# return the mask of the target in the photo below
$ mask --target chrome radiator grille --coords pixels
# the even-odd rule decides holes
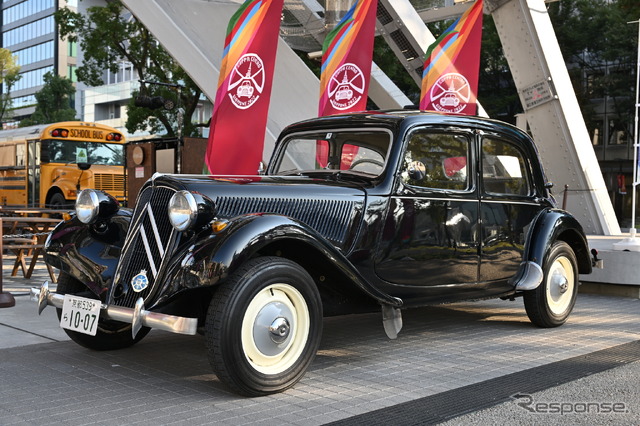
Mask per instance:
[[[232,197],[218,197],[215,201],[219,215],[228,218],[243,214],[254,213],[275,213],[294,218],[304,223],[322,235],[333,243],[340,244],[344,242],[347,231],[351,223],[351,216],[355,206],[355,202],[336,200],[315,200],[305,199]]]
[[[170,198],[176,191],[163,187],[148,187],[141,193],[137,202],[131,227],[128,234],[115,277],[116,281],[111,294],[112,303],[119,306],[133,307],[137,298],[142,297],[146,300],[149,295],[153,293],[156,283],[162,275],[164,266],[163,260],[167,252],[171,251],[176,239],[176,234],[168,219],[167,208]],[[148,280],[148,285],[142,291],[134,291],[132,283],[134,278],[143,272]]]

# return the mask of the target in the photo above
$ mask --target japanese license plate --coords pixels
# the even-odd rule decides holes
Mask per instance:
[[[86,298],[65,294],[64,299],[60,324],[61,327],[67,329],[94,336],[96,335],[100,311],[101,304],[99,300]]]

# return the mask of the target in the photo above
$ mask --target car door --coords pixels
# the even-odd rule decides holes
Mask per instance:
[[[398,295],[405,295],[419,292],[438,293],[433,289],[458,284],[475,284],[477,280],[479,256],[478,223],[479,202],[476,187],[473,147],[475,138],[472,132],[461,130],[457,131],[420,127],[410,132],[407,138],[406,147],[399,171],[399,180],[396,191],[390,198],[386,220],[377,250],[375,270],[379,277],[393,284],[389,290]]]
[[[497,134],[482,134],[480,138],[480,163],[481,173],[480,186],[481,198],[480,207],[481,229],[481,259],[479,277],[480,282],[489,283],[493,282],[498,286],[508,287],[507,280],[515,275],[522,258],[527,230],[541,207],[537,198],[528,154],[521,146],[505,137]]]

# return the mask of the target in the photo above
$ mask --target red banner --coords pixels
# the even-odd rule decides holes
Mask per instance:
[[[443,33],[428,49],[424,66],[421,93],[420,110],[433,110],[448,113],[471,115],[475,115],[477,110],[477,93],[482,31],[482,20],[483,4],[482,0],[477,0],[474,5],[470,8]]]
[[[319,116],[323,116],[353,111],[361,111],[366,109],[373,50],[373,45],[376,20],[377,0],[358,0],[347,13],[336,27],[329,33],[324,41],[321,74]]]
[[[247,0],[232,17],[228,26],[214,107],[206,156],[206,165],[210,174],[256,175],[262,158],[267,119],[282,9],[284,0]]]
[[[323,116],[354,111],[362,111],[366,109],[372,60],[377,8],[377,0],[358,0],[325,39],[323,47],[320,88],[319,116]],[[348,169],[351,164],[351,160],[357,153],[357,147],[343,147],[340,169]],[[328,150],[318,144],[316,159],[320,167],[326,167],[328,159]]]

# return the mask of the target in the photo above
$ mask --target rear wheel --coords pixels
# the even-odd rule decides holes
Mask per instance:
[[[238,270],[216,292],[211,302],[206,323],[206,340],[210,364],[220,380],[239,393],[250,396],[258,396],[282,391],[292,386],[302,377],[314,358],[319,345],[322,329],[322,308],[320,296],[313,280],[301,266],[289,260],[275,257],[261,257],[250,261]]]
[[[562,241],[557,241],[549,251],[544,266],[544,276],[543,281],[536,289],[524,292],[524,303],[527,314],[533,324],[542,327],[554,327],[564,324],[572,311],[576,300],[578,289],[578,273],[577,262],[574,252],[568,244]]]
[[[101,319],[99,320],[97,332],[95,336],[81,333],[66,329],[63,329],[68,336],[75,342],[80,345],[87,348],[100,351],[121,349],[131,346],[144,338],[150,330],[148,327],[142,327],[138,332],[134,340],[132,336],[132,324],[109,320]],[[56,293],[61,294],[73,294],[87,298],[98,299],[98,297],[79,281],[65,273],[61,273],[58,281]],[[57,313],[59,320],[61,317],[62,309],[57,308]]]

